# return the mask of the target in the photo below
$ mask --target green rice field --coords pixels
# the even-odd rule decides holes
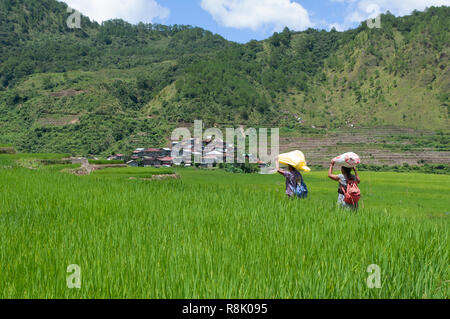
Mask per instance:
[[[27,169],[14,164],[18,155],[0,155],[0,298],[289,298],[449,298],[449,263],[450,175],[361,172],[362,203],[359,212],[342,211],[336,207],[337,183],[329,180],[324,171],[303,174],[310,191],[308,200],[288,200],[284,194],[284,178],[276,175],[240,174],[194,169],[175,169],[181,178],[177,180],[147,181],[128,177],[155,174],[154,169],[128,169],[122,174],[116,169],[86,176],[78,176],[59,172],[70,165],[47,166],[39,169]],[[72,264],[80,265],[81,273],[81,288],[69,289],[67,285],[67,267]],[[381,288],[368,288],[368,265],[377,264],[380,269]]]

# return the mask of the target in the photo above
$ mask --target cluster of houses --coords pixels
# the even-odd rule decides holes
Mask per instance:
[[[168,148],[137,148],[133,153],[130,160],[127,163],[128,166],[136,167],[140,166],[149,167],[170,167],[175,165],[192,166],[196,157],[202,160],[199,163],[195,161],[200,167],[213,167],[220,163],[225,163],[227,156],[234,156],[235,152],[233,144],[227,143],[220,139],[213,139],[209,137],[203,140],[192,138],[181,141],[172,141],[172,149]],[[266,165],[257,159],[253,154],[243,154],[247,160],[251,160],[252,162],[256,162],[261,166]],[[127,160],[126,156],[122,154],[117,154],[110,157],[109,160]],[[172,158],[172,150],[177,156]]]
[[[199,166],[204,167],[209,167],[214,166],[218,163],[225,163],[228,155],[234,156],[235,151],[233,144],[227,143],[220,139],[212,139],[212,136],[202,140],[193,138],[181,141],[173,141],[172,146],[178,155],[178,163],[180,161],[186,165],[192,165],[194,158],[197,158],[196,164],[200,158]]]
[[[156,167],[171,167],[173,164],[173,159],[171,156],[171,148],[149,148],[147,149],[143,148],[139,148],[132,152],[131,160],[127,162],[127,165],[134,167],[141,166],[147,167],[151,166]]]

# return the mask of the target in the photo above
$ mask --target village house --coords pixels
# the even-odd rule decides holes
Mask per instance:
[[[142,161],[142,165],[146,167],[151,166],[157,167],[164,166],[182,165],[187,166],[191,166],[193,162],[193,157],[200,155],[202,159],[200,165],[203,167],[212,166],[221,162],[225,162],[227,152],[234,153],[233,144],[227,143],[220,139],[212,139],[212,137],[208,137],[203,140],[192,138],[181,141],[172,141],[172,146],[178,153],[174,159],[171,148],[139,148],[134,151],[131,157],[131,159],[137,162]],[[195,149],[197,145],[200,149]],[[136,165],[133,161],[131,165]]]
[[[145,149],[143,148],[139,148],[134,151],[133,150],[132,159],[136,159],[141,158],[144,156],[144,151]]]
[[[216,164],[221,162],[221,159],[216,156],[212,155],[204,155],[202,159],[202,164],[206,165],[210,167],[215,165]]]
[[[113,161],[123,161],[125,159],[125,155],[123,154],[116,154],[111,156],[106,160]]]
[[[173,166],[173,158],[171,157],[164,157],[156,159],[159,161],[161,166],[169,166],[169,167]]]
[[[142,163],[144,167],[148,167],[153,166],[157,167],[161,166],[161,162],[156,158],[154,157],[145,157],[142,159]]]
[[[156,158],[148,157],[144,157],[142,162],[144,167],[155,167],[166,166],[170,167],[173,166],[173,158],[171,157],[160,157]]]
[[[126,166],[134,167],[138,167],[139,165],[139,163],[135,160],[131,160],[126,163],[128,165]]]
[[[173,151],[169,148],[163,148],[162,151],[164,157],[170,157],[172,152]]]
[[[151,157],[155,158],[159,157],[163,157],[166,155],[166,151],[162,150],[164,149],[156,148],[148,148],[143,151],[143,155],[146,157]]]
[[[169,161],[169,158],[171,155],[172,150],[169,148],[137,148],[132,154],[130,164],[130,166],[134,166],[139,165],[140,161],[144,167],[153,166],[157,167],[163,165],[174,165],[171,157]],[[160,159],[164,159],[163,161]]]

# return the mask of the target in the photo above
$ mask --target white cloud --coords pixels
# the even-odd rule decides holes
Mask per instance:
[[[254,31],[265,30],[269,29],[272,31],[280,31],[286,26],[294,30],[303,30],[309,27],[313,26],[308,13],[299,3],[288,0],[201,0],[201,7],[212,15],[213,18],[220,24],[227,27],[231,27],[239,29],[250,29]]]
[[[152,22],[156,19],[164,20],[171,14],[169,9],[158,4],[157,0],[63,0],[63,2],[67,3],[70,7],[79,11],[93,20],[101,23],[102,22],[110,19],[119,18],[131,23],[145,22],[147,23]]]
[[[395,15],[403,16],[409,14],[415,10],[423,10],[427,7],[434,6],[450,5],[450,0],[407,0],[409,1],[401,0],[362,0],[358,2],[357,9],[368,17],[370,17],[370,13],[374,8],[378,8],[381,12],[385,12],[388,10]]]
[[[410,14],[413,10],[423,10],[428,7],[435,6],[450,5],[450,0],[330,0],[330,2],[334,2],[347,4],[347,9],[348,13],[343,24],[340,24],[341,28],[346,29],[353,27],[355,23],[359,23],[371,18],[373,18],[379,14],[387,12],[388,10],[393,14],[397,16],[402,16]],[[337,24],[329,24],[331,26]]]

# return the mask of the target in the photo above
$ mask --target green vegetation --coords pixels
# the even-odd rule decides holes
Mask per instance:
[[[165,175],[174,174],[174,171],[170,169],[162,169],[149,167],[143,168],[136,168],[129,167],[125,168],[109,168],[101,170],[95,171],[93,172],[92,176],[108,177],[131,178],[129,177],[140,178],[150,178],[155,175]]]
[[[439,132],[438,134],[434,134],[425,136],[416,136],[413,138],[407,135],[399,135],[390,137],[391,143],[381,143],[380,147],[392,150],[409,151],[414,151],[427,149],[431,149],[439,151],[450,151],[450,132]],[[369,144],[366,144],[366,146],[373,146]]]
[[[158,181],[130,180],[128,176],[141,177],[169,171],[147,168],[107,169],[82,177],[61,173],[62,165],[35,170],[0,166],[0,231],[2,238],[0,245],[0,298],[414,298],[449,298],[448,244],[450,180],[448,176],[396,173],[361,172],[362,204],[357,214],[336,209],[337,185],[326,178],[324,171],[304,175],[310,190],[310,197],[303,201],[286,199],[284,193],[284,179],[279,175],[232,174],[219,170],[176,169],[181,180]],[[82,289],[67,289],[67,266],[78,263],[82,272]],[[369,289],[366,284],[367,266],[377,264],[381,269],[382,289]],[[0,154],[0,165],[10,161],[13,156]]]
[[[94,165],[99,165],[116,164],[124,164],[124,161],[122,160],[88,160],[89,164]]]
[[[431,8],[424,12],[415,12],[409,16],[397,18],[388,13],[382,16],[382,29],[369,29],[363,22],[357,29],[341,32],[309,29],[303,32],[294,32],[287,29],[263,41],[252,41],[246,44],[233,43],[200,28],[179,25],[169,26],[146,24],[132,25],[120,20],[109,21],[99,25],[83,16],[81,29],[67,29],[66,5],[54,0],[4,0],[0,5],[0,143],[14,144],[20,152],[67,152],[76,155],[106,155],[116,152],[127,152],[134,147],[165,146],[171,131],[175,126],[201,119],[209,126],[228,126],[241,124],[279,127],[308,134],[314,125],[324,131],[350,125],[370,127],[390,125],[423,129],[448,131],[448,96],[450,80],[448,71],[449,43],[449,7]],[[440,141],[417,140],[417,144],[404,147],[425,148],[429,145],[448,151],[448,138]]]
[[[71,156],[68,154],[59,154],[41,153],[43,154],[37,153],[30,154],[22,153],[19,153],[15,154],[0,154],[0,167],[3,165],[8,165],[8,166],[12,165],[15,167],[19,165],[17,164],[19,160],[26,160],[37,161],[44,160],[42,161],[60,160],[62,159]]]
[[[385,165],[381,165],[361,164],[358,168],[362,171],[373,171],[394,172],[415,172],[437,174],[445,174],[450,175],[450,165],[442,164],[435,164],[413,165],[409,165],[406,163],[402,165],[395,165],[391,166]]]
[[[22,167],[30,169],[41,169],[46,166],[65,165],[70,164],[70,161],[64,160],[62,159],[69,156],[67,154],[37,154],[39,153],[31,154],[15,154],[17,153],[9,154],[4,154],[0,152],[0,168],[13,168]]]
[[[72,155],[106,155],[129,152],[136,147],[165,146],[172,128],[202,119],[206,126],[228,126],[279,127],[284,138],[312,136],[328,137],[345,127],[407,127],[426,134],[399,133],[380,140],[357,139],[347,146],[410,152],[449,152],[448,128],[450,79],[448,71],[450,8],[445,6],[397,18],[389,13],[382,16],[382,29],[369,29],[363,22],[357,29],[341,32],[309,29],[303,32],[283,31],[263,41],[235,44],[205,30],[191,26],[146,24],[132,25],[121,20],[111,20],[100,25],[83,16],[81,29],[68,29],[66,4],[53,0],[1,0],[0,5],[0,229],[0,298],[449,298],[449,165],[421,162],[416,165],[385,166],[361,165],[361,208],[356,214],[336,208],[337,186],[322,171],[304,175],[310,194],[308,200],[288,200],[284,193],[284,181],[281,176],[252,174],[257,167],[220,165],[218,170],[134,168],[108,168],[83,177],[66,173],[80,165],[68,165],[63,159]],[[82,289],[67,289],[67,265],[80,264],[82,272]],[[380,265],[382,289],[367,289],[368,265]],[[176,174],[182,178],[162,181],[150,180],[156,175]],[[337,142],[324,151],[332,153],[348,144]]]
[[[258,165],[256,164],[245,163],[239,164],[232,164],[220,163],[218,166],[219,168],[231,173],[247,173],[245,174],[259,173],[260,169]]]

